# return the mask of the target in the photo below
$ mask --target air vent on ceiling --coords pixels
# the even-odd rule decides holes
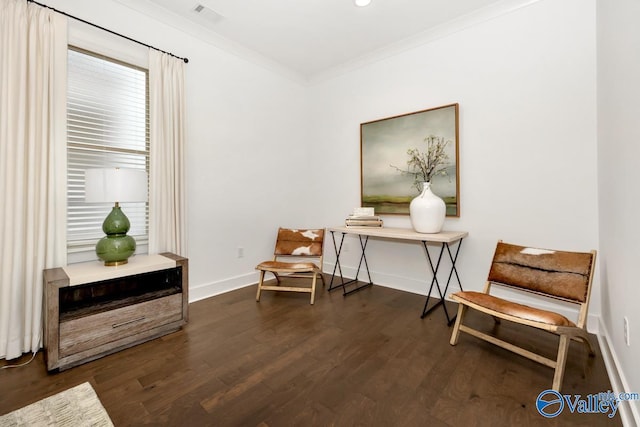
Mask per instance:
[[[217,23],[224,19],[222,15],[202,4],[197,4],[193,7],[192,11],[199,16],[204,19],[211,23]]]

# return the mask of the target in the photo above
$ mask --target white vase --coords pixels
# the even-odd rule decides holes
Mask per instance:
[[[441,231],[443,226],[446,214],[446,206],[443,200],[432,192],[430,188],[430,182],[424,182],[421,194],[412,200],[410,204],[410,217],[412,225],[415,231],[421,233],[437,233]]]

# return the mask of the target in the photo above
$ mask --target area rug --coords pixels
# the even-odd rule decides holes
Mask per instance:
[[[58,426],[71,426],[75,427],[84,426],[114,426],[91,385],[86,382],[79,385],[29,405],[0,417],[0,427],[27,426],[31,427]]]

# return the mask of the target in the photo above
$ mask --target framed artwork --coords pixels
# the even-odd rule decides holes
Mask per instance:
[[[458,103],[377,120],[361,124],[361,207],[374,207],[376,214],[409,214],[409,202],[420,193],[422,183],[428,175],[432,191],[445,201],[447,216],[460,217],[459,185],[458,124]]]

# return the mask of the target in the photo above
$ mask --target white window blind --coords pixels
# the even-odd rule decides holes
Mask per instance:
[[[95,259],[95,243],[104,236],[102,223],[113,207],[113,203],[97,204],[84,202],[84,182],[85,170],[92,168],[115,167],[138,169],[149,171],[149,141],[148,74],[146,70],[70,47],[68,54],[67,149],[68,154],[67,177],[67,250],[69,263]],[[148,203],[121,203],[122,210],[130,220],[131,228],[128,234],[135,238],[138,246],[136,253],[145,253],[148,240]]]

